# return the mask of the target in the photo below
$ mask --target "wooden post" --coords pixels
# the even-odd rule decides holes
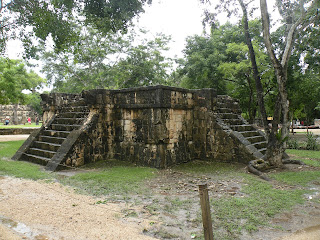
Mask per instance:
[[[199,186],[200,204],[201,204],[202,216],[203,223],[204,233],[205,240],[214,240],[213,235],[212,222],[210,208],[208,191],[207,186],[207,184],[200,184]]]

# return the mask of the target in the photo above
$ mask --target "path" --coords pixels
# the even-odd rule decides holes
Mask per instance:
[[[124,220],[121,215],[121,208],[125,207],[118,204],[95,204],[99,199],[88,196],[76,194],[72,189],[65,187],[58,183],[48,183],[0,176],[0,240],[23,239],[44,239],[85,240],[125,239],[127,240],[132,239],[151,240],[152,238],[142,234],[143,230],[149,226],[148,222],[144,221],[135,221],[129,222]]]
[[[24,135],[0,135],[0,142],[12,141],[25,140],[30,136],[26,134],[22,134]]]

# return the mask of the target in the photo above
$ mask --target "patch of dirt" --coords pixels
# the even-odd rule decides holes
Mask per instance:
[[[133,196],[127,195],[125,200],[114,200],[81,195],[74,193],[73,189],[64,187],[58,183],[49,183],[5,177],[0,178],[0,236],[10,236],[0,238],[0,240],[23,239],[41,240],[48,239],[75,239],[79,240],[86,239],[195,239],[202,238],[202,223],[201,219],[198,186],[204,182],[208,184],[210,199],[219,199],[227,196],[244,197],[241,188],[244,184],[241,177],[224,176],[224,177],[205,174],[196,177],[192,174],[169,170],[161,170],[157,177],[148,181],[145,194]],[[303,205],[295,207],[292,211],[279,214],[272,219],[269,227],[263,227],[253,234],[244,232],[238,239],[245,240],[260,240],[319,239],[312,236],[319,236],[320,208],[319,196],[320,186],[315,183],[311,187],[318,195],[304,196],[309,200]],[[319,170],[319,168],[295,165],[286,165],[288,171],[300,171]],[[80,169],[60,172],[65,178],[81,172]],[[274,187],[281,189],[291,189],[295,187],[274,182]],[[238,165],[238,171],[245,173],[246,169],[244,165]],[[287,169],[278,169],[273,172],[285,171]],[[318,202],[313,201],[316,197]],[[19,225],[20,229],[15,228]]]
[[[150,225],[148,221],[130,222],[126,220],[121,212],[124,206],[117,204],[96,204],[99,199],[74,193],[72,189],[64,187],[58,183],[48,183],[14,178],[8,177],[0,179],[0,237],[1,240],[21,239],[33,239],[37,240],[52,239],[76,240],[93,239],[154,239],[143,234],[143,230],[148,228]]]
[[[0,142],[15,141],[22,140],[26,140],[29,136],[30,135],[22,134],[20,135],[0,135]]]
[[[263,228],[244,239],[267,240],[320,240],[320,204],[310,200],[303,205],[296,206],[292,211],[279,214],[273,218],[271,224],[278,226],[278,228]]]

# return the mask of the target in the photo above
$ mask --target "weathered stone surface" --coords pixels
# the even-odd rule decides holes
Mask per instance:
[[[37,114],[30,106],[26,105],[15,104],[13,105],[0,105],[0,121],[5,124],[6,117],[10,117],[10,124],[26,124],[27,122],[27,118],[30,117],[32,122],[35,122],[35,117],[36,119]]]
[[[264,139],[263,135],[245,122],[239,115],[240,111],[238,102],[227,96],[217,96],[214,89],[191,90],[162,86],[116,90],[105,90],[101,89],[85,91],[80,95],[70,94],[58,94],[42,95],[43,103],[45,128],[53,129],[55,136],[65,129],[70,132],[48,164],[48,169],[54,170],[55,167],[63,165],[77,166],[103,159],[113,158],[131,162],[141,165],[159,168],[163,168],[197,159],[209,159],[213,161],[246,162],[262,155],[255,146],[264,146],[259,141]],[[256,140],[250,135],[261,136]],[[246,137],[242,134],[249,132]],[[87,113],[81,116],[82,111]]]

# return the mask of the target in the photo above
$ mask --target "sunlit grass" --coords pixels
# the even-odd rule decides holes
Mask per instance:
[[[25,162],[13,161],[9,160],[14,154],[22,144],[25,141],[11,141],[9,142],[0,142],[0,175],[4,176],[9,175],[7,176],[12,176],[20,178],[24,178],[36,180],[39,179],[49,179],[53,176],[45,172],[40,169],[40,166],[30,163]]]
[[[20,128],[39,128],[41,127],[41,123],[38,125],[35,124],[37,123],[30,123],[32,124],[28,124],[12,125],[13,124],[8,125],[0,124],[0,129]]]
[[[96,171],[84,173],[80,173],[74,176],[61,180],[66,184],[75,187],[82,192],[84,192],[93,195],[126,194],[131,193],[140,193],[146,190],[142,182],[153,177],[157,174],[157,170],[155,169],[143,167],[131,167],[117,166],[107,169],[103,169],[99,171]]]

